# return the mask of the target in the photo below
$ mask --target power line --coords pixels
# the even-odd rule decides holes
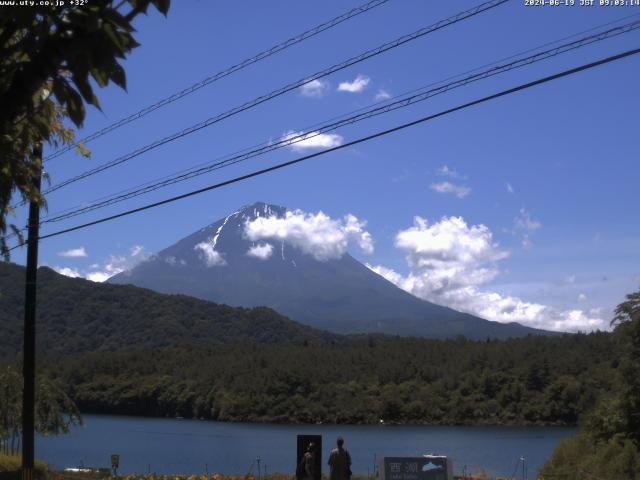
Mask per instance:
[[[336,17],[274,46],[202,80],[188,87],[113,123],[102,129],[91,134],[72,144],[58,150],[45,158],[45,162],[53,159],[77,147],[80,143],[85,144],[130,123],[154,111],[178,100],[210,84],[271,56],[357,16],[384,4],[390,0],[372,0]]]
[[[519,58],[507,64],[500,65],[426,91],[423,91],[408,97],[399,99],[340,120],[307,130],[295,135],[285,135],[275,142],[264,144],[258,148],[249,147],[226,159],[195,168],[185,170],[152,182],[148,182],[140,186],[99,199],[87,205],[71,208],[43,220],[41,224],[61,221],[102,208],[199,176],[293,144],[298,143],[344,126],[352,124],[427,100],[432,97],[465,85],[554,57],[599,41],[632,31],[640,27],[640,21],[636,21],[588,36],[523,58]]]
[[[307,160],[391,134],[416,125],[505,96],[524,90],[593,68],[619,60],[640,53],[640,48],[630,50],[548,76],[460,105],[437,113],[425,116],[413,121],[357,139],[347,143],[253,172],[202,188],[133,209],[96,220],[41,236],[37,239],[41,240],[57,236],[127,216],[213,190],[284,168]],[[12,247],[9,252],[25,244],[22,243]]]
[[[450,80],[463,77],[465,75],[477,72],[484,68],[497,65],[502,62],[514,59],[521,55],[538,51],[543,48],[577,37],[640,15],[640,14],[633,14],[573,34],[509,56],[446,78],[438,82],[433,82],[424,86],[393,97],[391,100],[394,101],[422,91],[427,88],[438,85]],[[165,180],[171,179],[184,174],[196,173],[203,167],[212,166],[212,162],[205,162],[190,168],[182,170],[166,176],[93,200],[85,207],[91,207],[102,201],[109,200],[119,195],[135,193],[135,189],[151,186]],[[593,42],[602,40],[621,33],[625,33],[638,27],[635,21],[631,23],[606,30],[590,36],[582,38],[570,44],[560,45],[558,49],[564,48],[568,49],[573,45],[578,48]],[[311,132],[320,127],[326,126],[327,122],[331,122],[335,120],[340,120],[357,113],[369,110],[374,106],[392,103],[390,101],[384,100],[372,104],[307,127],[303,131]],[[262,143],[245,148],[230,155],[237,156],[267,145],[271,145],[270,141]],[[55,217],[80,208],[80,206],[65,209],[55,214]],[[538,52],[535,56],[542,55],[548,52]]]
[[[454,24],[505,3],[510,0],[491,0],[477,6],[403,36],[330,67],[317,73],[286,85],[267,94],[263,95],[232,109],[156,141],[95,168],[85,172],[44,190],[43,194],[51,193],[68,185],[116,166],[134,158],[144,153],[193,133],[280,96],[301,86],[376,56],[433,32]]]

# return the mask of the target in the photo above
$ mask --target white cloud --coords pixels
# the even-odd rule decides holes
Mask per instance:
[[[441,176],[457,179],[466,179],[466,176],[462,175],[456,171],[450,168],[449,168],[446,164],[441,167],[437,169],[437,174]]]
[[[329,83],[326,81],[318,79],[315,79],[299,87],[301,95],[308,97],[315,98],[320,98],[324,96],[329,90]]]
[[[145,250],[143,246],[137,245],[130,248],[128,255],[110,255],[107,259],[100,263],[94,263],[90,265],[88,270],[82,270],[74,268],[56,266],[52,268],[59,273],[71,277],[81,277],[96,282],[102,282],[115,275],[130,269],[134,267],[141,262],[149,258],[150,254]]]
[[[528,232],[533,232],[541,227],[541,223],[537,220],[533,220],[528,212],[523,208],[521,208],[519,214],[514,219],[514,224],[517,229]]]
[[[506,184],[506,189],[508,193],[513,194],[514,194],[514,190],[512,186],[508,181]]]
[[[566,276],[561,280],[561,284],[567,285],[570,284],[574,284],[576,281],[576,276],[575,274],[571,274]]]
[[[371,235],[364,229],[366,222],[358,220],[355,216],[349,214],[342,219],[334,220],[322,212],[315,214],[306,213],[299,210],[285,212],[285,216],[281,218],[275,216],[267,217],[259,217],[252,221],[245,224],[244,234],[249,239],[253,241],[274,239],[286,242],[305,253],[311,255],[319,261],[326,261],[340,258],[345,254],[350,243],[354,243],[364,252],[368,254],[373,253],[373,241]]]
[[[509,255],[493,241],[491,231],[484,225],[468,226],[461,217],[445,217],[430,226],[424,218],[416,217],[413,226],[397,233],[395,240],[395,246],[405,252],[409,271],[406,276],[386,267],[366,265],[371,269],[399,287],[420,298],[488,319],[501,322],[519,322],[532,327],[561,331],[570,331],[604,329],[609,325],[600,316],[599,310],[563,310],[490,291],[484,291],[479,288],[494,279],[499,273],[497,263]]]
[[[73,278],[82,277],[82,274],[76,269],[65,267],[53,266],[53,270],[62,275]]]
[[[337,90],[346,92],[355,93],[359,93],[363,91],[367,87],[370,82],[370,78],[362,74],[358,74],[356,78],[351,82],[344,81],[340,83]]]
[[[291,140],[288,144],[293,151],[302,151],[312,149],[332,148],[341,145],[343,141],[343,137],[341,135],[334,133],[324,134],[317,131],[307,133],[291,131],[287,131],[282,138],[284,140]]]
[[[579,302],[583,302],[587,300],[588,297],[587,296],[585,293],[579,293],[577,298]]]
[[[129,255],[111,255],[100,265],[95,264],[90,267],[93,270],[82,275],[87,279],[96,282],[103,282],[109,278],[132,268],[143,261],[149,258],[150,254],[145,250],[143,246],[135,245],[129,249]]]
[[[164,261],[168,264],[172,266],[185,266],[187,262],[183,259],[179,259],[174,256],[168,256],[164,258]]]
[[[247,252],[247,255],[263,260],[266,260],[272,256],[273,252],[273,245],[269,243],[262,243],[251,247]]]
[[[387,99],[391,98],[391,94],[382,88],[378,90],[378,91],[375,95],[374,100],[377,101],[387,100]]]
[[[86,257],[88,256],[84,246],[81,246],[81,247],[60,252],[57,253],[58,256],[65,257],[77,258],[78,257]]]
[[[431,189],[439,193],[450,193],[456,196],[461,199],[466,197],[471,191],[471,188],[464,186],[460,185],[456,185],[450,182],[446,181],[445,182],[433,183],[430,186]]]
[[[522,247],[526,250],[532,246],[532,242],[530,238],[531,234],[537,230],[542,226],[540,222],[532,219],[527,209],[521,208],[518,215],[514,219],[514,223],[515,229],[512,233],[515,235],[521,234],[521,241]]]
[[[105,281],[118,272],[112,274],[107,272],[101,271],[96,271],[87,274],[85,279],[95,282],[101,283]]]
[[[214,245],[211,243],[206,242],[202,242],[195,245],[194,250],[200,250],[203,254],[206,265],[209,267],[226,265],[226,261],[218,251],[216,251]]]
[[[444,217],[432,226],[422,217],[415,217],[414,226],[399,232],[395,239],[395,246],[406,253],[407,264],[416,272],[420,272],[420,279],[414,279],[415,287],[437,292],[484,283],[494,278],[498,272],[493,263],[508,257],[508,252],[502,250],[493,242],[491,233],[487,227],[483,225],[469,227],[462,217]]]

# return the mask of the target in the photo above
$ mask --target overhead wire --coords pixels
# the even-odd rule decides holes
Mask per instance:
[[[511,0],[490,0],[469,9],[386,43],[313,74],[279,88],[269,93],[256,98],[239,106],[191,126],[187,128],[144,146],[93,169],[89,170],[46,189],[41,193],[48,194],[93,175],[114,167],[156,148],[198,131],[273,99],[313,81],[327,76],[351,66],[417,39],[436,31],[504,4]]]
[[[310,159],[318,157],[403,130],[450,114],[546,83],[635,55],[640,53],[640,48],[635,48],[588,63],[528,82],[439,112],[421,117],[415,120],[384,130],[357,139],[340,145],[284,162],[205,187],[136,208],[47,234],[39,236],[38,240],[47,239],[134,214],[217,189],[294,165]],[[27,243],[23,242],[10,248],[9,252]]]
[[[337,129],[343,126],[352,124],[427,100],[432,97],[469,84],[481,80],[554,57],[561,54],[640,28],[640,20],[596,33],[582,38],[523,58],[519,58],[507,64],[498,65],[450,83],[438,82],[439,86],[425,91],[430,85],[414,91],[419,92],[405,98],[397,97],[382,105],[334,122],[316,125],[296,134],[285,135],[275,141],[242,150],[222,160],[185,170],[142,185],[101,198],[84,205],[68,209],[44,219],[41,224],[57,222],[115,204],[219,169],[224,168],[263,154],[282,148],[296,144]],[[497,65],[497,61],[490,65]]]
[[[336,17],[260,52],[255,55],[216,73],[180,91],[166,97],[95,132],[69,145],[59,149],[44,158],[45,162],[56,158],[81,144],[85,144],[143,117],[190,94],[195,92],[206,86],[295,45],[302,42],[361,14],[369,11],[388,2],[390,0],[371,0]]]
[[[348,113],[342,114],[304,128],[303,131],[311,131],[329,122],[335,121],[369,109],[377,105],[387,104],[392,100],[400,99],[433,86],[438,85],[450,80],[462,77],[487,67],[493,66],[525,54],[533,52],[585,34],[627,20],[631,18],[640,16],[640,13],[636,13],[602,24],[597,25],[593,27],[529,49],[513,54],[509,56],[451,76],[437,82],[433,82],[424,86],[411,90],[395,96],[388,100],[382,100],[366,106],[359,108]],[[180,171],[116,192],[112,194],[95,199],[88,203],[92,205],[96,203],[131,191],[181,174],[186,173],[204,166],[211,165],[211,160]],[[238,155],[268,144],[271,142],[263,142],[242,149],[229,155]],[[65,209],[53,215],[58,215],[79,208],[78,206]]]
[[[44,217],[41,224],[59,221],[121,202],[138,196],[239,162],[306,139],[338,127],[342,124],[352,123],[399,108],[405,107],[460,86],[539,61],[636,29],[639,22],[632,22],[599,32],[566,44],[562,44],[552,49],[540,52],[541,49],[598,29],[609,26],[639,15],[633,14],[562,38],[524,51],[427,85],[394,97],[389,101],[381,101],[374,104],[305,128],[301,133],[288,138],[286,142],[264,142],[241,150],[232,154],[221,161],[207,162],[152,181],[93,200],[80,206],[72,207]],[[498,66],[492,69],[448,85],[441,85],[447,81],[474,72],[479,72],[483,67],[494,66],[511,59],[517,59],[510,64]],[[440,87],[427,92],[431,95],[426,96],[421,92],[435,85]],[[531,52],[538,52],[528,58],[516,58],[521,55]],[[11,232],[3,238],[7,240],[17,235]],[[376,109],[370,108],[384,104],[384,108]],[[417,92],[421,93],[410,98],[404,98]],[[366,111],[367,115],[351,115]],[[337,119],[342,122],[329,123]],[[321,127],[321,131],[315,130]]]

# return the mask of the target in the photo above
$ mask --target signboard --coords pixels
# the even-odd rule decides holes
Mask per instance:
[[[310,445],[312,445],[313,465],[312,471],[313,475],[313,480],[321,480],[322,456],[322,435],[298,435],[297,438],[296,472],[298,472],[298,466],[300,466],[304,455],[307,451]],[[297,479],[300,480],[302,477],[296,474]]]
[[[111,460],[112,474],[115,476],[117,474],[117,470],[119,466],[119,455],[117,454],[112,454],[111,456]]]
[[[426,455],[419,457],[384,457],[380,459],[379,471],[381,476],[381,480],[452,480],[452,461],[445,456]]]

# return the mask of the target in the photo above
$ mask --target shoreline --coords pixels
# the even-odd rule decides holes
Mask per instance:
[[[266,425],[283,426],[321,426],[334,427],[351,426],[358,427],[362,426],[367,427],[439,427],[447,428],[462,427],[468,428],[472,427],[517,428],[577,428],[578,424],[532,422],[526,423],[493,423],[489,422],[473,423],[459,423],[455,424],[443,423],[405,423],[389,421],[385,421],[376,423],[341,423],[319,422],[311,423],[284,421],[279,421],[270,419],[224,420],[202,417],[198,418],[194,417],[141,415],[137,415],[126,413],[102,412],[80,412],[83,417],[87,415],[109,417],[140,419],[174,420],[200,421],[233,424]]]

